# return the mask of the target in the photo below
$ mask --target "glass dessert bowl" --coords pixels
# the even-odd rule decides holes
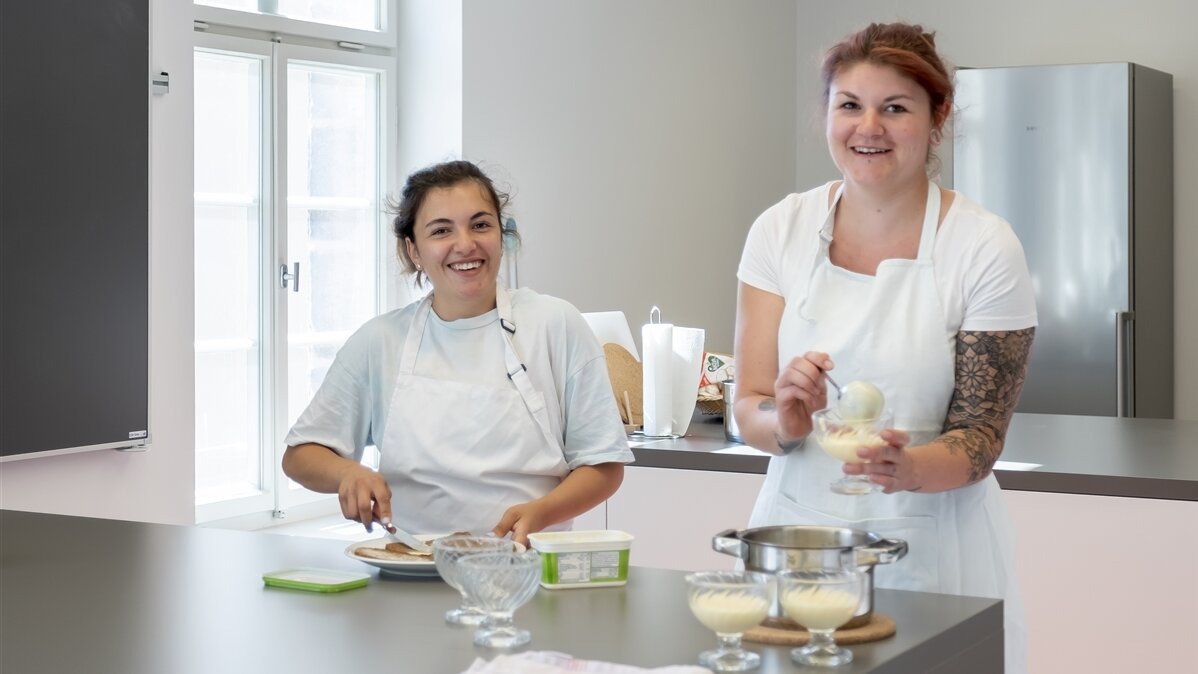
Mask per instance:
[[[829,408],[812,413],[812,437],[827,454],[845,463],[867,463],[857,453],[859,449],[887,444],[879,435],[882,430],[893,426],[893,415],[888,409],[873,418],[861,419],[845,419],[838,408]],[[831,484],[831,491],[847,495],[861,495],[880,490],[880,486],[874,483],[865,475],[844,476]]]

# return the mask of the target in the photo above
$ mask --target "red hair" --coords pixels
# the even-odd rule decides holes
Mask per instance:
[[[929,95],[934,127],[939,129],[947,118],[953,100],[954,86],[949,70],[935,48],[935,32],[925,32],[922,26],[903,23],[873,24],[847,37],[826,52],[821,71],[825,107],[828,103],[832,80],[845,68],[861,63],[867,63],[891,67],[920,85]]]

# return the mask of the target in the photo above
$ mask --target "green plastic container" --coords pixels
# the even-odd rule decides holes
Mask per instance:
[[[633,536],[625,532],[613,530],[542,532],[529,535],[529,541],[532,548],[540,553],[542,561],[541,585],[548,589],[619,586],[627,584],[630,549]]]
[[[263,582],[268,586],[327,593],[340,592],[347,590],[366,586],[370,578],[369,574],[336,570],[308,568],[296,568],[277,571],[263,574]]]

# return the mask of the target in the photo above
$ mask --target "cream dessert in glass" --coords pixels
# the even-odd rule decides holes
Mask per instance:
[[[836,628],[848,623],[855,615],[865,592],[865,575],[855,568],[846,567],[841,569],[807,570],[788,570],[777,573],[779,603],[787,616],[808,630],[811,636],[810,642],[805,646],[792,650],[792,659],[799,664],[815,667],[831,667],[843,665],[852,661],[852,651],[836,645],[833,634]]]
[[[775,583],[769,574],[749,571],[729,571],[725,572],[700,572],[688,574],[686,578],[688,585],[688,603],[692,612],[699,621],[718,635],[719,648],[700,653],[699,663],[717,672],[734,672],[752,670],[760,665],[760,655],[741,649],[741,640],[743,632],[759,624],[765,619],[774,600]]]

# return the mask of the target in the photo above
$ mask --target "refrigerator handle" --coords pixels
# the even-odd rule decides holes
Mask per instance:
[[[1134,415],[1133,404],[1132,385],[1134,381],[1134,365],[1129,347],[1132,336],[1132,323],[1134,319],[1134,312],[1119,311],[1115,313],[1116,335],[1116,417],[1130,417]]]

